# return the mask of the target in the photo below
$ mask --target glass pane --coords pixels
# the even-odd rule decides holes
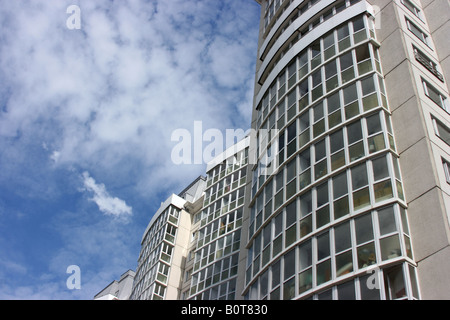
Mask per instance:
[[[321,235],[317,237],[317,260],[321,260],[329,256],[330,256],[330,243],[329,234],[327,231],[326,233]]]
[[[280,300],[280,287],[278,287],[278,288],[271,292],[270,297],[271,300]]]
[[[366,60],[370,58],[370,53],[369,46],[367,45],[361,45],[363,46],[359,46],[356,50],[356,54],[357,62],[359,63]]]
[[[371,214],[368,214],[356,219],[355,218],[356,233],[357,243],[358,245],[373,239],[373,235],[372,220]]]
[[[280,261],[277,261],[277,262],[273,264],[271,270],[272,268],[272,288],[276,287],[280,282]]]
[[[337,286],[338,298],[338,300],[355,300],[356,298],[355,289],[355,285],[353,280],[350,281]]]
[[[348,104],[356,100],[358,96],[357,94],[356,85],[357,84],[353,84],[353,85],[347,87],[343,89],[344,97],[344,103],[347,104]]]
[[[345,197],[334,202],[334,218],[337,219],[338,219],[344,216],[349,213],[349,205],[348,196]]]
[[[331,153],[333,153],[343,148],[344,146],[343,136],[343,132],[344,131],[340,130],[335,133],[330,135],[330,149]]]
[[[306,236],[310,233],[312,232],[312,215],[309,216],[305,218],[300,221],[300,238],[302,238]]]
[[[317,207],[319,207],[323,205],[329,201],[328,186],[328,182],[325,182],[325,183],[317,187]]]
[[[316,211],[316,227],[319,228],[325,225],[330,222],[329,206],[328,205],[324,207]]]
[[[304,172],[305,173],[300,174],[299,178],[300,180],[300,190],[301,190],[308,186],[311,182],[311,170],[309,169]]]
[[[376,258],[375,247],[373,242],[372,242],[358,248],[357,251],[358,261],[358,265],[359,269],[367,267],[376,263]]]
[[[345,153],[343,149],[342,151],[337,153],[332,156],[331,157],[331,169],[332,171],[336,170],[341,167],[345,165]]]
[[[352,54],[353,53],[349,52],[343,55],[339,58],[340,62],[340,68],[341,70],[345,70],[350,67],[353,66],[353,61]]]
[[[362,139],[362,133],[360,121],[358,121],[352,124],[347,127],[348,140],[349,144],[351,144]]]
[[[304,217],[309,214],[312,210],[312,197],[311,192],[308,192],[306,193],[300,197],[300,211],[301,217]]]
[[[284,284],[283,293],[283,299],[285,300],[289,300],[295,297],[295,278],[292,278]]]
[[[336,252],[340,252],[350,248],[351,246],[351,234],[349,221],[345,223],[340,225],[335,228],[335,248]]]
[[[342,116],[340,111],[336,111],[338,112],[335,112],[328,117],[329,127],[330,129],[336,126],[342,122]]]
[[[355,211],[360,209],[370,204],[370,199],[369,190],[368,188],[364,188],[364,189],[357,191],[353,193],[353,201],[354,209]]]
[[[323,118],[322,120],[316,123],[313,127],[313,133],[314,137],[317,137],[322,134],[325,130],[325,121]]]
[[[300,294],[312,288],[312,269],[309,269],[299,274],[299,294]]]
[[[285,280],[291,277],[295,272],[295,250],[292,250],[284,256],[284,278]]]
[[[345,115],[347,120],[359,114],[359,105],[358,101],[356,101],[350,104],[345,107]]]
[[[368,179],[367,175],[366,164],[364,163],[355,167],[351,170],[352,178],[352,184],[353,190],[355,190],[365,186],[368,184]]]
[[[375,92],[375,86],[374,79],[373,77],[369,77],[362,80],[361,79],[361,84],[363,92],[363,96],[365,96],[371,93]]]
[[[344,172],[333,178],[333,195],[334,199],[338,198],[348,193],[347,179],[347,175],[346,172]]]
[[[326,156],[326,148],[325,141],[324,139],[319,142],[315,144],[315,158],[316,162],[320,160]]]
[[[372,283],[371,282],[373,278],[373,275],[367,275],[360,278],[360,280],[361,300],[380,300],[380,290],[375,288],[372,288]],[[369,284],[371,284],[370,288],[368,283]]]
[[[383,235],[397,231],[395,219],[394,207],[388,207],[378,212],[379,226],[380,230],[380,234]]]
[[[297,238],[296,231],[297,228],[295,223],[293,226],[289,228],[286,232],[285,243],[285,247],[287,247],[289,246],[296,241]]]
[[[280,253],[282,249],[282,236],[280,236],[274,240],[273,243],[273,252],[272,257],[274,257]]]
[[[391,180],[387,180],[376,184],[374,186],[375,201],[377,202],[392,198],[393,194]]]
[[[316,165],[315,168],[315,179],[317,180],[321,178],[322,177],[327,174],[327,161],[326,159]]]
[[[402,265],[400,265],[384,271],[384,278],[386,294],[386,298],[390,300],[397,299],[401,298],[406,296],[405,284]]]
[[[303,270],[311,266],[312,264],[312,253],[311,242],[310,240],[306,242],[299,246],[299,270]]]
[[[349,147],[349,152],[350,162],[352,162],[364,156],[365,154],[363,142],[359,142]]]
[[[380,117],[379,114],[374,114],[376,115],[367,118],[367,120],[368,134],[371,135],[381,131],[382,130],[381,125]]]
[[[353,272],[353,268],[352,251],[350,250],[340,255],[336,256],[336,277],[337,277]]]
[[[389,172],[388,168],[387,159],[386,157],[383,157],[372,161],[374,180],[377,181],[388,177],[389,176]]]
[[[382,259],[383,261],[395,258],[399,256],[401,256],[401,250],[400,246],[399,237],[398,235],[393,235],[395,236],[388,237],[380,240],[381,253]]]
[[[337,72],[336,61],[333,61],[325,65],[325,73],[326,79],[328,79],[335,75],[336,75]]]
[[[372,153],[385,149],[386,145],[385,144],[384,136],[382,133],[378,135],[370,138],[368,139],[369,151],[371,153]]]
[[[339,109],[340,107],[340,100],[339,93],[335,93],[327,99],[328,105],[328,112],[329,114]]]
[[[329,259],[317,265],[317,285],[320,285],[330,280],[331,280],[331,260]]]

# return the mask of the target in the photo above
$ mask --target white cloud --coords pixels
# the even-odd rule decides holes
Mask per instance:
[[[95,180],[91,177],[88,172],[83,172],[83,183],[86,190],[93,193],[93,198],[90,199],[95,202],[98,206],[100,211],[107,215],[111,215],[117,217],[123,216],[127,216],[132,214],[132,208],[127,205],[126,202],[116,197],[113,197],[109,195],[104,184],[97,184]]]
[[[64,272],[68,264],[81,264],[84,280],[84,289],[92,283],[92,293],[81,297],[91,298],[100,273],[105,286],[136,260],[143,225],[151,218],[152,206],[161,202],[167,193],[180,191],[193,179],[204,172],[203,166],[177,166],[171,162],[171,150],[177,144],[171,142],[171,133],[180,127],[192,130],[194,121],[202,121],[204,130],[211,128],[222,130],[249,127],[253,92],[255,54],[258,37],[259,5],[254,1],[140,0],[118,1],[102,0],[78,2],[81,12],[81,30],[66,29],[67,7],[74,3],[69,0],[37,0],[1,1],[2,5],[0,12],[0,156],[0,181],[27,204],[17,208],[5,207],[5,212],[22,212],[28,217],[39,213],[43,223],[56,218],[54,229],[61,233],[61,244],[47,241],[62,249],[52,249],[51,273]],[[28,286],[24,283],[8,289],[11,297],[38,297],[38,292],[45,292],[48,297],[61,296],[61,286]],[[126,225],[111,220],[107,229],[103,215],[91,215],[76,189],[80,184],[80,175],[84,190],[104,215],[128,219],[133,214],[133,219]],[[51,209],[34,205],[31,199],[46,200]],[[29,274],[36,272],[34,266],[25,265]],[[130,243],[136,246],[136,252],[130,252]],[[18,246],[9,242],[11,252]],[[74,214],[69,216],[61,214],[67,210]],[[9,272],[4,278],[15,279]]]

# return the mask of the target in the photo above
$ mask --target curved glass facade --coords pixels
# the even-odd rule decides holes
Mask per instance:
[[[201,300],[214,300],[221,299],[234,300],[236,296],[236,283],[238,275],[239,252],[240,246],[245,194],[245,190],[247,182],[248,146],[236,152],[224,161],[210,169],[207,173],[207,183],[202,211],[195,216],[194,221],[196,233],[194,258],[189,295],[188,299]]]
[[[265,20],[265,27],[259,53],[262,62],[256,76],[261,86],[255,102],[254,121],[257,133],[255,144],[257,160],[252,170],[250,213],[247,244],[248,252],[246,268],[244,295],[248,299],[409,299],[418,298],[416,279],[405,200],[390,113],[379,54],[379,44],[376,39],[373,18],[369,13],[370,5],[364,1],[268,1]]]
[[[135,277],[133,290],[130,299],[133,300],[161,300],[165,299],[168,284],[168,280],[172,265],[172,257],[176,241],[180,213],[180,209],[170,204],[152,223],[143,238],[141,252],[138,261],[138,266]]]

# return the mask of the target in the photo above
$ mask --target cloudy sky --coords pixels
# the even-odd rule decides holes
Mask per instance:
[[[203,129],[248,129],[250,122],[259,16],[259,5],[253,0],[76,0],[0,0],[0,199],[0,299],[89,299],[128,269],[135,269],[142,235],[154,212],[170,194],[179,192],[205,170],[205,165],[175,165],[170,157],[176,143],[170,139],[173,131],[182,128],[192,132],[195,121],[201,121]],[[72,265],[79,266],[81,273],[81,290],[69,290],[66,285],[67,268]],[[81,29],[68,28],[73,17],[66,9],[72,5],[80,7]]]

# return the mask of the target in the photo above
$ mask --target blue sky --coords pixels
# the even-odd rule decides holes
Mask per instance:
[[[142,235],[154,212],[170,194],[179,192],[199,175],[204,173],[205,165],[174,165],[170,153],[175,145],[171,140],[172,131],[181,128],[192,130],[195,121],[202,121],[203,129],[248,129],[250,123],[260,6],[253,0],[152,0],[109,1],[39,0],[0,0],[0,179],[0,299],[89,299],[128,269],[135,269]],[[81,269],[81,290],[68,290],[66,268],[75,264]],[[65,11],[71,4],[80,7],[81,29],[69,30],[65,24],[70,15]]]

